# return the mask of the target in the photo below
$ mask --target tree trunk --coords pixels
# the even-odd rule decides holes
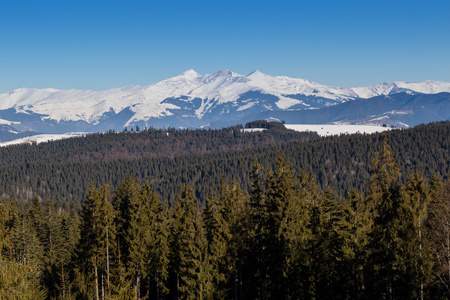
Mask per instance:
[[[98,278],[98,272],[96,260],[95,258],[94,268],[95,274],[95,279],[96,295],[96,300],[101,300],[99,299],[99,295]]]
[[[110,296],[110,272],[109,255],[109,229],[107,226],[106,231],[106,254],[107,262],[106,260],[107,266],[107,292],[109,298]]]
[[[106,299],[105,298],[105,294],[104,283],[104,276],[102,271],[101,278],[101,284],[102,296],[102,300]]]

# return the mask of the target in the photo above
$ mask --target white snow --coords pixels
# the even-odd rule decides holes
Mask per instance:
[[[253,106],[259,102],[257,101],[252,101],[245,104],[246,105],[241,106],[236,110],[238,111],[242,111],[252,107]]]
[[[202,105],[194,113],[200,119],[216,104],[236,102],[243,93],[250,92],[256,92],[273,95],[279,98],[274,109],[287,109],[298,104],[308,105],[299,100],[293,99],[287,95],[298,94],[321,97],[331,100],[328,104],[333,104],[343,102],[357,98],[369,98],[375,96],[403,92],[437,93],[442,92],[450,92],[450,83],[436,81],[414,82],[387,82],[372,86],[365,87],[345,88],[326,86],[303,79],[290,78],[285,76],[271,76],[255,71],[247,75],[241,75],[225,69],[212,74],[201,75],[193,70],[188,70],[177,76],[159,81],[144,87],[138,86],[129,86],[103,91],[73,90],[39,89],[23,88],[0,94],[0,110],[12,108],[23,113],[37,113],[58,121],[64,120],[85,121],[95,125],[103,114],[112,110],[117,113],[127,107],[131,107],[134,115],[126,125],[138,120],[147,121],[152,117],[160,117],[170,115],[170,110],[180,108],[175,105],[161,102],[168,98],[186,96],[188,101],[198,98],[202,99]],[[250,104],[240,107],[241,111],[250,107]],[[310,109],[317,108],[311,105]]]
[[[302,131],[317,132],[321,136],[327,136],[345,134],[365,133],[370,134],[372,133],[385,131],[391,128],[387,127],[368,125],[357,125],[339,124],[335,125],[329,124],[285,124],[285,128],[292,129],[298,131]]]
[[[20,122],[8,121],[9,120],[0,119],[0,125],[9,125],[16,124],[20,124]]]
[[[243,132],[261,132],[267,130],[264,128],[245,128],[240,130]]]
[[[43,134],[30,136],[14,140],[1,143],[0,142],[0,147],[3,147],[13,145],[28,143],[28,144],[37,143],[37,144],[54,140],[59,140],[74,137],[83,136],[89,133],[86,133],[79,132],[77,133],[55,134]]]

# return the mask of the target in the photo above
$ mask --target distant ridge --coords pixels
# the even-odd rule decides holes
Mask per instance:
[[[11,126],[18,132],[28,131],[46,133],[63,133],[77,131],[97,132],[111,129],[122,130],[126,127],[140,126],[188,128],[229,125],[238,120],[249,120],[250,116],[261,114],[283,120],[283,114],[288,112],[293,115],[300,111],[302,115],[310,113],[302,111],[323,109],[351,101],[404,94],[410,97],[421,94],[435,95],[441,93],[450,93],[450,83],[435,81],[428,81],[416,83],[408,82],[386,82],[376,85],[365,87],[344,88],[327,86],[306,80],[280,76],[271,76],[256,70],[247,75],[242,75],[224,69],[211,74],[202,75],[192,70],[188,70],[177,76],[159,81],[147,86],[128,86],[102,91],[41,89],[22,88],[0,94],[0,124]],[[404,126],[410,126],[423,121],[414,119]],[[357,122],[364,122],[365,117]],[[435,120],[430,121],[439,121],[440,116]]]

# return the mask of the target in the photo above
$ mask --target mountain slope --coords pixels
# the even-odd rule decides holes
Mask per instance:
[[[291,111],[268,111],[248,116],[236,121],[238,123],[245,123],[251,120],[258,119],[276,118],[284,121],[289,124],[318,124],[337,123],[387,125],[403,128],[431,122],[450,120],[450,93],[428,94],[422,94],[410,95],[406,93],[401,93],[384,96],[379,96],[368,99],[361,99],[357,101],[350,101],[337,105],[315,110]]]
[[[127,126],[180,127],[195,127],[241,119],[253,115],[273,111],[299,111],[325,108],[352,100],[365,99],[382,95],[394,95],[400,93],[414,95],[419,93],[432,94],[443,92],[450,92],[450,83],[429,81],[419,83],[397,82],[386,82],[378,85],[366,87],[346,88],[325,86],[308,80],[291,78],[284,76],[271,76],[255,71],[247,75],[241,75],[224,69],[212,74],[201,75],[191,69],[179,75],[144,87],[138,86],[129,86],[103,91],[61,90],[51,89],[33,89],[23,88],[0,94],[0,116],[7,124],[13,122],[16,129],[22,131],[28,130],[49,133],[64,133],[70,131],[102,131],[111,129],[120,130]]]

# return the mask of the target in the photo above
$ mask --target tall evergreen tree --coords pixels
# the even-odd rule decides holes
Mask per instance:
[[[77,283],[80,296],[84,299],[93,297],[97,300],[101,298],[103,299],[110,294],[111,288],[111,281],[110,277],[111,269],[111,264],[115,236],[115,232],[113,208],[109,201],[110,195],[108,187],[104,185],[98,190],[91,184],[90,190],[88,191],[86,200],[83,205],[81,228],[81,238],[78,247],[78,260]]]
[[[226,295],[225,290],[225,286],[232,271],[234,266],[230,250],[230,245],[232,237],[228,213],[232,213],[230,211],[226,211],[225,205],[227,188],[223,180],[222,181],[219,192],[219,196],[212,195],[206,199],[206,207],[204,213],[205,228],[208,244],[208,254],[211,267],[211,272],[213,287],[213,295],[215,299],[224,299]]]
[[[119,244],[122,259],[126,268],[129,269],[129,267],[135,268],[134,264],[139,262],[133,262],[133,260],[130,256],[130,252],[135,251],[133,247],[138,242],[137,237],[141,233],[137,232],[140,228],[136,222],[138,221],[140,216],[137,215],[139,212],[141,204],[141,187],[136,178],[132,178],[128,173],[125,180],[117,185],[116,189],[113,196],[113,204],[116,212],[115,221],[117,228],[117,237]]]
[[[57,215],[54,202],[50,200],[46,200],[43,204],[43,207],[41,219],[41,226],[39,231],[39,235],[44,252],[43,255],[44,260],[43,261],[43,280],[51,295],[58,295],[59,293],[57,286],[59,283],[60,278],[59,274],[62,266],[68,261],[70,254],[63,236],[61,220]]]
[[[355,190],[352,190],[342,207],[342,217],[338,223],[340,239],[342,240],[342,262],[340,265],[343,293],[352,299],[362,299],[364,295],[364,275],[367,264],[367,249],[369,241],[369,234],[372,228],[372,220],[370,211],[367,204],[362,195]]]
[[[171,235],[172,255],[172,271],[175,278],[175,282],[174,291],[177,298],[186,299],[211,299],[213,292],[211,273],[211,268],[208,255],[208,245],[202,217],[199,210],[197,202],[191,189],[183,185],[183,191],[176,201],[173,208],[173,222]]]
[[[249,227],[246,244],[248,245],[245,267],[245,297],[254,297],[257,299],[268,299],[270,281],[269,274],[269,261],[267,245],[269,244],[267,231],[269,218],[266,195],[266,181],[263,167],[258,162],[255,157],[252,167],[251,178],[252,184],[250,194]]]
[[[14,207],[13,201],[9,202],[0,201],[0,225],[3,227],[0,232],[4,232],[2,244],[2,249],[6,253],[0,253],[0,295],[6,299],[45,299],[47,292],[42,282],[43,256],[43,248],[38,237],[38,233],[29,216],[25,214],[18,214]]]
[[[137,262],[139,262],[139,268],[147,281],[145,285],[149,299],[154,298],[159,299],[168,293],[167,282],[170,251],[168,238],[170,225],[167,211],[153,191],[147,182],[142,188],[141,195],[141,201],[139,211],[135,212],[135,218],[137,222],[129,228],[136,227],[136,231],[139,232],[136,239],[131,244],[133,248],[130,253],[130,257]]]
[[[427,298],[426,293],[428,285],[432,280],[432,261],[430,244],[428,238],[427,229],[425,225],[428,218],[428,208],[430,200],[430,194],[428,184],[418,172],[414,172],[410,177],[406,184],[404,195],[405,199],[401,208],[401,212],[402,226],[400,231],[401,237],[399,241],[400,247],[400,256],[398,265],[399,273],[399,285],[402,297],[422,299]]]
[[[307,234],[308,219],[305,214],[306,208],[300,196],[299,186],[299,182],[294,173],[291,166],[289,166],[284,155],[278,157],[275,172],[269,172],[267,178],[267,209],[269,216],[267,232],[268,236],[267,240],[268,242],[267,247],[269,254],[270,268],[269,272],[271,288],[269,297],[276,295],[285,295],[286,298],[290,298],[292,293],[295,293],[295,282],[291,278],[296,278],[295,269],[301,265],[298,261],[297,251],[305,250],[307,246],[304,241],[308,239]],[[299,240],[299,233],[301,236],[303,240]]]
[[[435,275],[438,280],[435,285],[435,294],[441,295],[442,299],[450,297],[450,181],[442,182],[442,179],[434,175],[431,181],[431,200],[429,209],[428,228],[428,235],[432,244],[434,260],[435,264],[433,270]]]
[[[12,255],[11,240],[16,213],[15,209],[13,205],[13,201],[9,201],[2,198],[0,198],[0,257],[7,257],[11,258]]]
[[[73,284],[73,274],[71,271],[73,267],[72,263],[75,261],[76,247],[79,241],[80,237],[80,222],[79,217],[73,209],[71,209],[70,213],[65,212],[61,216],[61,230],[65,252],[65,255],[61,261],[58,267],[58,283],[56,284],[59,294],[62,299],[69,299],[73,298],[72,292]]]
[[[400,209],[402,202],[402,197],[399,170],[394,158],[394,154],[391,149],[387,144],[387,138],[385,134],[379,152],[375,153],[375,157],[372,162],[372,175],[369,182],[370,185],[367,197],[373,211],[374,217],[373,229],[370,234],[371,252],[370,256],[372,269],[370,272],[374,277],[368,283],[368,293],[377,298],[383,298],[391,300],[400,296],[397,293],[394,286],[396,257],[398,257],[398,240],[400,225]]]

